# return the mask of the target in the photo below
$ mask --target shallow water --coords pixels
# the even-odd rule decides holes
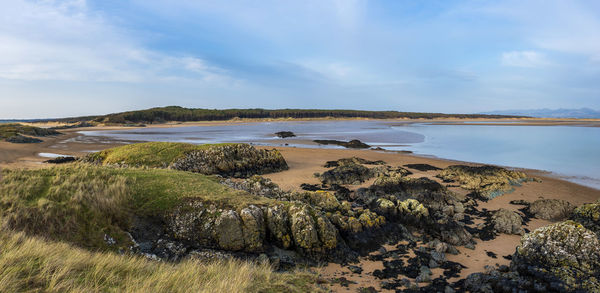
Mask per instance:
[[[241,142],[250,142],[263,145],[280,145],[287,143],[291,146],[339,148],[336,146],[322,146],[308,145],[305,141],[316,139],[332,139],[343,140],[358,139],[368,144],[392,150],[410,150],[417,154],[434,156],[442,158],[550,171],[571,181],[600,189],[600,128],[575,126],[524,126],[502,125],[475,125],[387,122],[383,121],[350,120],[352,121],[309,121],[245,123],[214,126],[198,126],[167,128],[146,128],[130,130],[102,131],[81,131],[89,138],[107,137],[111,139],[141,141],[170,141],[196,143]],[[298,137],[280,140],[273,134],[279,131],[293,131]]]

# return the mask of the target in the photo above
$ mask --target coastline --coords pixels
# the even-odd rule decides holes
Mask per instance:
[[[396,166],[419,163],[432,165],[441,168],[456,164],[477,165],[481,164],[392,151],[366,150],[327,148],[309,148],[278,146],[255,146],[262,149],[278,149],[287,161],[290,170],[264,175],[285,190],[300,190],[301,183],[318,184],[319,180],[312,175],[328,170],[322,166],[327,161],[356,156],[369,160],[382,160],[391,165]],[[82,135],[79,131],[93,129],[62,129],[63,135],[45,138],[43,143],[25,145],[0,142],[0,168],[43,168],[52,165],[41,163],[49,158],[37,156],[40,153],[54,153],[66,155],[81,156],[88,153],[128,143],[127,141],[103,141],[81,142],[76,139]],[[582,204],[596,201],[600,196],[599,190],[567,181],[545,171],[519,168],[511,168],[523,171],[533,177],[538,178],[542,182],[528,182],[516,187],[514,191],[485,202],[479,202],[479,208],[492,211],[502,208],[518,211],[521,206],[510,204],[510,201],[517,199],[532,201],[542,198],[566,200],[577,206]],[[447,255],[448,260],[459,263],[466,266],[454,280],[465,277],[471,273],[484,271],[486,266],[508,265],[511,261],[503,257],[513,253],[520,240],[521,236],[502,234],[490,241],[477,240],[474,250],[459,247],[459,255]],[[364,270],[362,274],[353,274],[346,267],[335,264],[329,264],[317,269],[323,278],[332,279],[343,277],[356,282],[362,287],[372,286],[380,290],[379,284],[381,280],[374,277],[372,271],[383,268],[380,262],[374,262],[363,256],[360,263]],[[532,218],[524,227],[530,231],[553,222]],[[414,174],[410,177],[426,177],[441,182],[435,175],[436,171],[421,171],[410,169]],[[352,284],[347,288],[335,284],[331,290],[338,291],[358,289],[358,285]],[[449,187],[449,189],[459,195],[465,196],[468,192],[458,187]],[[360,185],[355,185],[351,188],[366,187],[373,183],[372,179]],[[433,269],[434,276],[442,271]],[[117,127],[109,129],[132,129],[130,128]],[[108,130],[105,128],[95,128],[92,130]]]

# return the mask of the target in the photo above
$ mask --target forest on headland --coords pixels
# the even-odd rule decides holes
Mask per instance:
[[[187,108],[178,106],[170,106],[166,107],[158,107],[149,109],[116,113],[98,116],[92,116],[58,119],[58,121],[69,122],[87,121],[92,120],[97,122],[122,124],[125,123],[160,123],[170,121],[178,121],[182,122],[195,121],[220,121],[234,119],[238,118],[243,119],[270,119],[293,118],[305,119],[308,118],[358,118],[391,119],[403,118],[416,119],[453,118],[514,118],[522,116],[491,115],[475,114],[454,114],[432,113],[389,111],[342,110],[306,109],[215,109]]]

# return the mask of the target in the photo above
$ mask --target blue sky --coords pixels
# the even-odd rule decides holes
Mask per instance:
[[[91,0],[40,1],[6,0],[0,13],[0,118],[25,118],[58,117],[106,113],[168,105],[208,108],[330,108],[462,113],[521,108],[600,108],[600,1],[466,1],[264,0],[260,1],[240,0],[221,1]]]

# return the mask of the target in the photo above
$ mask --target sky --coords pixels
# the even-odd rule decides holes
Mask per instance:
[[[171,105],[198,108],[308,108],[386,110],[426,112],[467,113],[511,109],[600,107],[600,1],[535,1],[448,1],[288,0],[168,1],[146,0],[0,0],[3,8],[0,12],[0,119],[65,117],[109,113]]]

